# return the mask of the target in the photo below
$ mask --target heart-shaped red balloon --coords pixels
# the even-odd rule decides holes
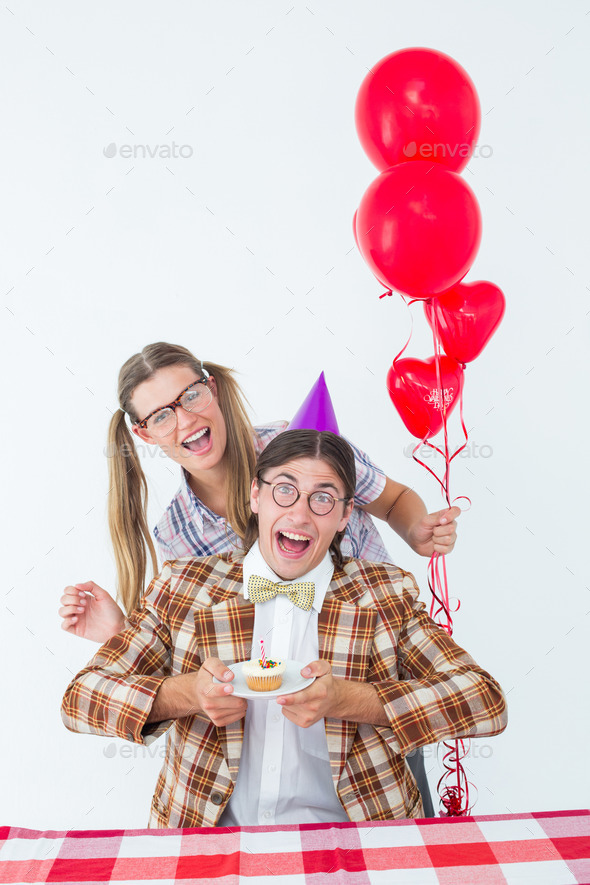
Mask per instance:
[[[389,395],[407,429],[414,436],[420,439],[426,439],[438,433],[443,425],[443,403],[447,418],[458,400],[463,387],[463,367],[456,361],[446,356],[440,356],[441,392],[437,380],[436,358],[433,356],[426,360],[410,358],[398,360],[390,367],[387,377],[387,383]]]
[[[494,333],[502,318],[505,310],[505,299],[501,290],[495,284],[485,281],[480,281],[465,284],[461,283],[445,293],[424,304],[426,319],[431,327],[435,329],[435,321],[443,348],[446,354],[461,363],[467,363],[478,357]]]

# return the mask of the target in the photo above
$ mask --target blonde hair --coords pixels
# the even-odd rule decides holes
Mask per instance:
[[[109,472],[108,523],[116,561],[118,594],[128,614],[136,608],[144,588],[148,558],[155,574],[158,568],[155,549],[147,522],[147,484],[134,443],[134,438],[127,425],[126,414],[133,424],[139,421],[131,403],[133,393],[140,384],[150,379],[160,369],[176,365],[189,367],[201,378],[204,370],[215,378],[219,405],[226,425],[227,439],[225,456],[228,472],[227,495],[227,521],[239,537],[244,537],[250,513],[249,503],[250,481],[255,466],[254,431],[248,416],[241,391],[231,369],[214,363],[197,360],[191,352],[182,346],[159,342],[149,345],[126,361],[120,370],[118,382],[118,397],[120,407],[111,419],[108,434]]]

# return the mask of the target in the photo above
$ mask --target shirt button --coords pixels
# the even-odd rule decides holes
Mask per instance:
[[[271,813],[270,811],[266,811],[265,813],[264,811],[263,817],[266,819],[270,819],[271,817]]]
[[[210,796],[211,801],[214,805],[219,806],[223,803],[224,799],[223,795],[219,792],[213,792]]]
[[[277,768],[275,764],[272,764],[268,766],[268,771],[272,773],[276,771]]]
[[[273,715],[272,720],[272,721],[276,723],[280,721],[281,717],[281,715],[277,713]]]

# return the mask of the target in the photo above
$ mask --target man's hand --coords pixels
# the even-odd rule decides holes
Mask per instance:
[[[316,676],[315,682],[307,688],[293,694],[276,698],[278,703],[283,707],[283,715],[288,719],[303,728],[307,728],[326,716],[335,716],[338,708],[340,697],[339,690],[344,682],[332,676],[330,664],[322,660],[313,662],[301,670],[301,675],[306,678]]]
[[[147,720],[148,723],[161,722],[170,719],[182,718],[202,712],[217,726],[225,726],[238,721],[245,716],[247,705],[246,699],[234,697],[231,682],[235,676],[219,658],[209,658],[204,661],[199,670],[165,679],[157,693]],[[213,683],[213,677],[221,680],[223,684]]]
[[[456,519],[461,513],[460,508],[454,506],[437,512],[423,516],[411,529],[408,536],[408,542],[413,549],[421,555],[429,557],[435,552],[441,554],[448,554],[453,550],[456,539]]]
[[[247,700],[233,696],[233,687],[231,683],[234,677],[233,672],[218,658],[208,658],[202,664],[196,676],[194,687],[197,702],[202,712],[217,726],[225,726],[238,721],[246,715]],[[213,677],[221,680],[224,684],[213,683]]]
[[[358,682],[332,676],[331,668],[328,662],[320,660],[311,663],[301,670],[301,675],[305,677],[316,676],[315,682],[307,688],[290,695],[277,697],[277,701],[283,708],[283,715],[300,727],[307,728],[326,717],[346,720],[380,726],[391,726],[382,703],[373,685],[365,682]]]

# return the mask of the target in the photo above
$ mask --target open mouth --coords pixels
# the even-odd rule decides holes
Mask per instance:
[[[291,556],[301,556],[307,551],[311,544],[312,540],[309,536],[293,532],[279,531],[276,535],[277,544],[280,550],[284,553]]]
[[[211,432],[209,427],[204,427],[183,441],[181,446],[193,453],[198,453],[206,450],[209,446],[211,439]]]

